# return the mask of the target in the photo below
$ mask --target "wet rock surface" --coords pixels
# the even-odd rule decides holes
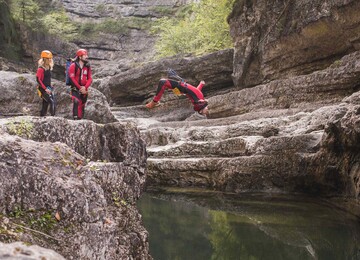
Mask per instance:
[[[300,192],[325,196],[346,197],[358,200],[359,181],[358,160],[358,146],[359,136],[357,111],[360,103],[358,101],[359,51],[345,56],[338,62],[325,69],[306,75],[275,81],[251,88],[230,92],[209,97],[210,117],[206,119],[194,113],[187,99],[166,99],[162,106],[147,111],[143,106],[125,107],[117,107],[112,109],[118,119],[136,122],[147,145],[148,157],[148,172],[147,185],[153,186],[200,187],[238,193],[250,191],[273,192]]]

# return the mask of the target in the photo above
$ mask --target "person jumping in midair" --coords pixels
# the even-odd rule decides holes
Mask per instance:
[[[185,94],[189,99],[192,102],[194,110],[198,112],[199,114],[207,116],[209,115],[208,102],[204,98],[202,91],[203,86],[205,85],[205,81],[201,81],[199,85],[195,87],[190,84],[186,82],[176,75],[180,81],[178,81],[171,79],[161,79],[158,85],[156,94],[152,101],[146,104],[146,108],[151,109],[159,105],[159,102],[165,90],[166,89],[170,89],[177,95],[181,94]]]

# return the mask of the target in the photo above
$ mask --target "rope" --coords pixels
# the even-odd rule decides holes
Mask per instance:
[[[17,226],[29,231],[37,233],[49,238],[53,239],[57,241],[62,242],[62,240],[60,240],[54,237],[39,231],[26,227],[22,225],[17,224],[12,222],[10,222],[10,224]]]

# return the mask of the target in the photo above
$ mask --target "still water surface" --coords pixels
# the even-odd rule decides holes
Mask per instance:
[[[216,193],[186,192],[173,192],[147,193],[142,196],[138,205],[143,218],[144,225],[149,233],[150,252],[154,260],[224,259],[228,260],[235,259],[253,260],[262,259],[276,260],[307,259],[342,260],[349,259],[360,260],[360,222],[356,217],[327,204],[322,201],[286,195],[267,196],[259,194],[250,194],[239,196]]]

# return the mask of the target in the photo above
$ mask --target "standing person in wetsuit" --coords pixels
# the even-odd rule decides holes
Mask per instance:
[[[204,98],[202,91],[203,86],[205,85],[205,81],[201,81],[199,85],[195,87],[184,81],[178,81],[170,79],[161,79],[159,82],[156,94],[152,101],[145,105],[149,110],[157,106],[165,90],[166,89],[170,89],[176,94],[185,94],[189,98],[193,105],[194,110],[198,112],[199,114],[207,116],[209,115],[208,102]]]
[[[73,104],[73,116],[74,120],[81,120],[84,116],[85,108],[85,104],[87,100],[88,96],[88,89],[92,82],[92,74],[90,65],[88,62],[88,54],[87,50],[83,49],[79,49],[76,53],[76,58],[74,62],[70,65],[69,70],[69,75],[71,82],[71,92]]]
[[[54,90],[51,84],[51,71],[54,65],[53,60],[53,56],[51,52],[47,50],[41,51],[41,57],[38,63],[38,67],[36,75],[36,78],[39,85],[38,87],[39,95],[43,99],[42,106],[40,113],[40,116],[46,116],[49,104],[50,106],[50,113],[53,117],[55,115],[56,107],[55,97],[54,94]]]

